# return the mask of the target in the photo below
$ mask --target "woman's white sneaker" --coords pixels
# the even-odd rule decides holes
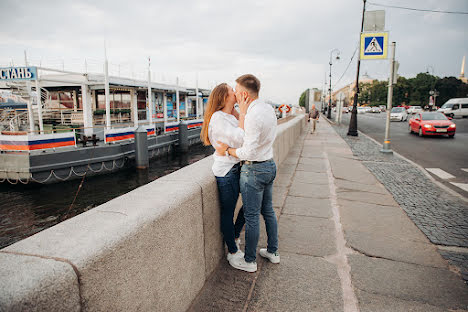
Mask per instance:
[[[244,252],[242,252],[239,248],[236,253],[233,254],[228,252],[227,256],[227,260],[230,261],[234,258],[244,258]]]
[[[252,273],[257,271],[257,263],[255,262],[246,262],[244,258],[243,257],[241,258],[234,257],[233,259],[229,261],[230,265],[235,268],[241,270]]]
[[[269,253],[266,248],[261,248],[259,252],[259,253],[261,256],[270,260],[270,262],[275,264],[280,263],[280,256],[278,252],[273,253]]]

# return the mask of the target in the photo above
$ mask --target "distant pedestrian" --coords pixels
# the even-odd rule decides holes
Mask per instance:
[[[309,121],[312,121],[312,129],[311,133],[314,133],[316,128],[316,124],[319,118],[320,114],[318,110],[316,109],[315,104],[312,104],[311,111],[310,109],[309,116]]]

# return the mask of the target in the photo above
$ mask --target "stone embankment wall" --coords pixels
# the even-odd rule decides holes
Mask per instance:
[[[0,311],[183,311],[187,309],[219,262],[225,256],[219,221],[219,206],[216,183],[211,171],[212,158],[208,157],[68,220],[26,239],[0,250]],[[282,162],[306,125],[304,114],[278,125],[278,132],[274,147],[276,163]]]

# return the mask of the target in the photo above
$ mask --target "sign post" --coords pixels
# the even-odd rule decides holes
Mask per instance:
[[[393,88],[393,84],[396,82],[394,78],[395,64],[395,49],[396,43],[392,41],[391,47],[391,51],[390,72],[388,90],[387,102],[387,106],[386,115],[387,113],[386,123],[385,138],[383,146],[381,150],[382,153],[394,153],[391,149],[390,142],[390,116],[392,105]]]

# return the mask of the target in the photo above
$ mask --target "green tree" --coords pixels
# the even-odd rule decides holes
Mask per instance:
[[[424,106],[428,104],[430,95],[429,92],[435,88],[436,82],[441,78],[425,73],[419,73],[416,77],[409,80],[411,86],[410,99],[410,105],[415,105]]]
[[[299,104],[301,107],[305,107],[306,94],[307,90],[305,90],[301,95],[299,99]]]
[[[452,98],[463,97],[468,97],[468,84],[464,83],[460,80],[454,77],[445,77],[438,80],[435,85],[435,89],[440,93],[436,100],[436,105],[439,107],[443,105],[446,101]]]
[[[398,106],[402,104],[408,105],[409,101],[409,96],[411,92],[411,87],[410,83],[408,79],[404,77],[398,77],[397,83],[394,87],[393,92],[393,106]]]
[[[388,82],[386,81],[380,81],[374,80],[372,84],[372,87],[370,97],[370,105],[372,106],[385,105],[386,103],[387,96],[388,92]]]

